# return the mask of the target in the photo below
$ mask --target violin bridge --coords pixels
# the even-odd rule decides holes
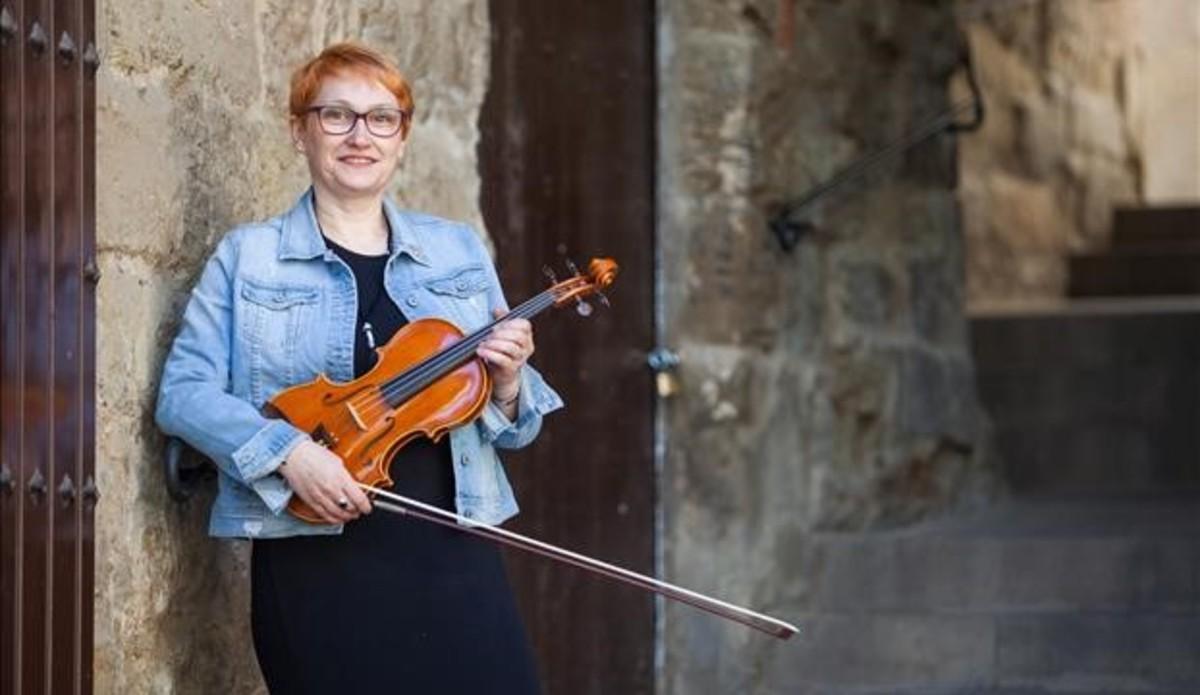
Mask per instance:
[[[352,404],[348,403],[347,402],[346,407],[356,425],[364,432],[368,430],[369,428],[355,408]]]

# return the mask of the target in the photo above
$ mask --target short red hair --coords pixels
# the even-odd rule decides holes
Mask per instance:
[[[303,118],[316,96],[324,80],[334,75],[348,75],[376,81],[395,96],[399,106],[406,114],[401,135],[406,138],[410,129],[415,108],[409,84],[395,64],[380,52],[356,42],[343,42],[328,46],[317,56],[300,67],[293,73],[290,84],[289,111],[293,117]]]

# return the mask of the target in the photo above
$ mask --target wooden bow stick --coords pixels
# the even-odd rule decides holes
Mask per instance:
[[[481,523],[401,495],[359,482],[362,489],[387,500],[374,499],[373,503],[376,507],[392,512],[415,517],[528,551],[594,572],[600,575],[663,595],[785,640],[797,632],[798,628],[781,620],[741,607],[547,543],[498,527]]]

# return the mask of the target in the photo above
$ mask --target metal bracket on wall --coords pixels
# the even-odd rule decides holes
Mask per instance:
[[[976,131],[984,121],[985,111],[983,95],[977,81],[968,47],[964,45],[960,57],[972,96],[892,142],[855,160],[832,176],[792,201],[779,205],[771,216],[768,225],[784,252],[790,252],[805,238],[817,229],[822,203],[829,194],[863,178],[866,173],[883,163],[900,156],[940,134]],[[971,119],[964,121],[958,120],[969,112]]]
[[[176,502],[185,502],[193,496],[202,482],[216,478],[215,466],[207,459],[180,439],[173,437],[167,439],[164,460],[165,482],[170,495]]]

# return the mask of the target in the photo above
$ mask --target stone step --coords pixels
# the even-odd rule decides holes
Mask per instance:
[[[978,372],[1006,373],[1012,370],[1056,371],[1062,368],[1109,368],[1113,366],[1200,362],[1200,298],[1186,299],[1099,299],[1035,305],[1023,305],[971,316],[971,346]]]
[[[995,444],[1008,481],[1017,492],[1072,492],[1087,494],[1107,492],[1200,489],[1200,300],[1172,302],[1087,302],[1035,313],[979,315],[971,320],[972,342],[979,396],[994,424]]]
[[[812,578],[804,609],[849,615],[882,614],[944,614],[962,616],[1009,613],[1050,614],[1082,611],[1119,613],[1136,611],[1200,616],[1200,499],[1191,496],[1158,503],[1167,508],[1154,522],[1147,513],[1123,513],[1115,502],[1109,529],[1099,519],[1075,528],[1061,522],[1053,532],[1021,528],[1018,522],[981,522],[975,531],[961,525],[941,530],[864,534],[820,534],[811,539],[811,566],[821,568]],[[1068,501],[1050,505],[1060,511],[1030,508],[1032,514],[1070,516]],[[1006,512],[995,519],[1011,518]]]
[[[1166,206],[1162,207],[1117,208],[1113,212],[1113,248],[1147,248],[1154,245],[1163,248],[1181,248],[1200,244],[1200,206]]]
[[[1200,692],[1200,495],[1125,496],[1089,498],[1017,498],[970,516],[943,519],[900,530],[854,534],[818,533],[808,539],[805,564],[815,569],[797,611],[788,616],[802,628],[794,646],[775,653],[780,662],[769,667],[783,674],[780,692],[870,695],[877,693],[992,693],[996,695],[1135,692],[1150,693]]]
[[[804,633],[794,649],[787,650],[787,663],[778,665],[784,692],[821,692],[822,687],[869,689],[882,688],[890,692],[987,692],[999,689],[1090,690],[1106,692],[1170,689],[1200,691],[1200,615],[1082,613],[1065,615],[1012,613],[991,615],[852,615],[814,614],[798,616]]]
[[[1142,248],[1126,250],[1115,246],[1110,252],[1074,255],[1069,258],[1067,295],[1071,297],[1124,296],[1160,296],[1200,294],[1200,251],[1180,248]]]
[[[945,685],[922,685],[914,687],[830,686],[807,686],[794,691],[798,695],[900,695],[1196,695],[1195,686],[1171,687],[1147,686],[1143,684],[1132,686],[1112,683],[1107,687],[1100,683],[1048,686],[1028,685],[990,686],[969,682]]]

